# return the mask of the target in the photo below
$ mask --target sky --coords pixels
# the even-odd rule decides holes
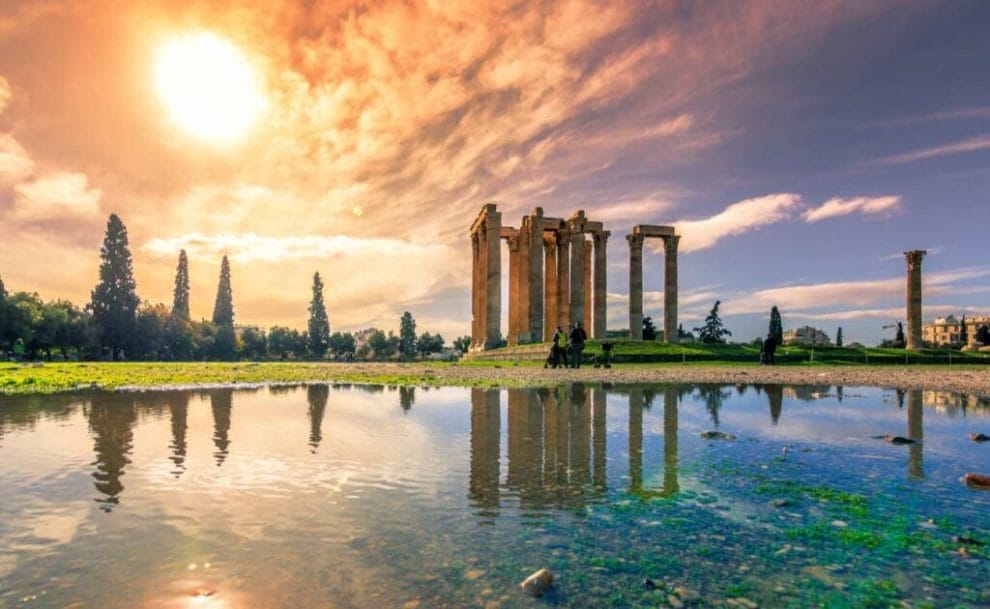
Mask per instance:
[[[780,306],[786,329],[809,324],[871,345],[894,333],[882,326],[904,319],[905,250],[925,248],[925,316],[990,313],[990,264],[984,234],[990,226],[990,9],[985,2],[595,2],[584,0],[539,3],[467,2],[113,2],[106,0],[5,0],[0,8],[0,275],[8,288],[86,303],[97,278],[99,249],[108,214],[117,213],[128,228],[140,298],[169,304],[178,250],[189,252],[193,317],[211,316],[221,255],[230,255],[237,323],[305,327],[313,272],[322,273],[332,329],[396,328],[402,311],[412,311],[420,329],[453,337],[470,333],[470,226],[484,202],[496,202],[508,226],[539,205],[558,218],[580,209],[609,228],[609,329],[628,326],[628,248],[624,238],[634,224],[673,224],[681,234],[680,311],[685,328],[699,325],[716,299],[736,341],[765,335],[771,305]],[[644,260],[646,314],[662,320],[663,261],[658,242]],[[218,78],[188,79],[219,64]]]

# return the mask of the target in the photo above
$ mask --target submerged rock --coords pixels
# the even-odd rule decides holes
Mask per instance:
[[[978,442],[990,441],[990,436],[982,433],[971,433],[969,436],[971,440]]]
[[[966,485],[972,488],[986,490],[990,490],[990,476],[983,475],[972,473],[966,473],[963,479]]]
[[[523,592],[531,596],[538,597],[542,596],[548,592],[552,586],[553,582],[553,575],[548,569],[542,568],[525,579],[520,585]]]
[[[887,434],[880,436],[873,436],[874,439],[883,439],[889,443],[896,444],[913,444],[917,442],[912,439],[901,436],[897,436],[892,434]]]
[[[717,431],[705,431],[700,433],[700,437],[704,439],[718,440],[722,440],[731,441],[736,439],[736,436],[725,432]]]

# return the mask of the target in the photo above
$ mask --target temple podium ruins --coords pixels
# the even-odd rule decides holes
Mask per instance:
[[[494,204],[485,204],[470,229],[472,248],[472,351],[491,349],[501,341],[502,293],[502,240],[508,245],[508,345],[548,342],[558,326],[565,330],[580,322],[592,338],[605,338],[607,313],[607,242],[610,235],[601,222],[588,219],[582,209],[565,219],[545,216],[542,207],[521,218],[518,228],[502,225],[502,215]],[[630,248],[630,332],[633,339],[642,339],[642,244],[647,237],[663,238],[665,246],[665,338],[673,343],[677,337],[677,245],[679,238],[669,226],[637,225],[627,237]]]

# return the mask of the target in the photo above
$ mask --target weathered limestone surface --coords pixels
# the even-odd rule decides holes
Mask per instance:
[[[921,271],[922,261],[927,252],[923,250],[912,250],[904,253],[907,263],[907,311],[906,348],[911,349],[917,349],[922,348],[922,278]]]
[[[570,317],[570,233],[565,229],[557,232],[558,255],[557,260],[557,279],[558,285],[557,314],[556,325],[566,330],[568,326]]]
[[[501,216],[494,204],[485,204],[471,228],[473,265],[472,286],[472,350],[483,350],[497,338],[500,332],[501,296],[501,275],[500,252]]]
[[[678,342],[678,269],[677,250],[680,237],[675,235],[671,235],[664,238],[665,254],[664,309],[664,320],[665,342],[672,343]]]
[[[544,265],[543,242],[543,208],[537,207],[532,215],[528,216],[529,243],[530,243],[528,275],[529,287],[529,323],[527,340],[531,342],[540,342],[543,338],[544,312],[543,295],[544,291],[543,278]]]
[[[543,339],[546,343],[552,339],[558,317],[558,304],[559,290],[557,276],[558,272],[556,235],[552,233],[544,233],[544,241],[545,293],[545,323]]]
[[[520,325],[519,322],[520,302],[519,285],[520,259],[519,236],[517,231],[507,237],[509,252],[509,311],[508,322],[509,326],[507,341],[509,345],[517,344]]]
[[[592,331],[592,310],[593,306],[592,289],[592,267],[593,243],[590,241],[584,241],[584,318],[583,323],[585,331],[590,335]]]
[[[611,233],[607,231],[601,231],[593,234],[594,250],[594,264],[593,325],[589,327],[589,333],[595,338],[604,338],[606,333],[607,313],[607,265],[606,246],[607,240]]]
[[[629,313],[630,335],[631,339],[642,340],[643,303],[643,279],[642,260],[643,236],[634,232],[626,237],[630,248],[630,263],[629,268],[630,272],[629,289]]]
[[[579,211],[568,220],[568,228],[570,233],[571,251],[570,280],[570,307],[568,325],[584,321],[584,286],[585,282],[584,261],[584,213]]]

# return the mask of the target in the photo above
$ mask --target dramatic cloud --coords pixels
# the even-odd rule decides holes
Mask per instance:
[[[838,198],[830,199],[818,207],[806,210],[802,215],[806,222],[814,223],[825,219],[857,213],[865,215],[873,215],[896,209],[901,205],[901,198],[897,196],[885,196],[881,197],[860,197],[848,199]]]
[[[1,74],[0,77],[0,113],[2,115],[11,97],[11,91],[9,83]]]
[[[767,195],[741,201],[728,206],[725,210],[713,216],[699,220],[680,220],[674,223],[682,237],[680,244],[681,251],[688,252],[709,248],[715,245],[724,238],[744,233],[791,218],[793,212],[800,202],[800,196],[796,194],[783,193]]]
[[[9,134],[0,133],[0,188],[9,187],[25,179],[31,175],[34,169],[34,163],[24,148]]]
[[[92,217],[100,212],[99,204],[102,194],[100,190],[89,187],[87,177],[80,173],[59,172],[46,175],[33,181],[18,184],[14,189],[17,195],[15,213],[19,219],[29,221],[47,220],[61,218]]]
[[[893,155],[877,160],[876,163],[882,165],[896,165],[914,162],[942,156],[953,155],[990,149],[990,135],[981,135],[949,144]]]

